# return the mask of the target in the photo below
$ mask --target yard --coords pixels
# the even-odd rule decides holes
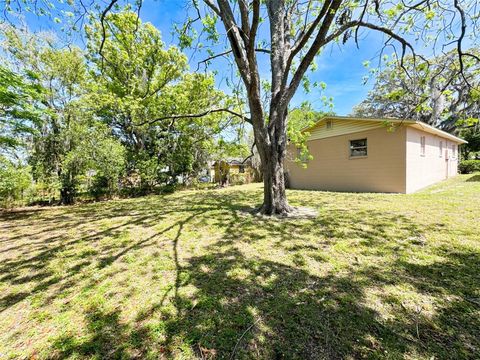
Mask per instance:
[[[205,358],[314,358],[471,359],[480,357],[480,175],[464,175],[411,195],[359,194],[304,191],[289,191],[290,204],[315,208],[320,212],[316,219],[294,220],[267,219],[251,215],[243,209],[259,204],[263,189],[257,184],[218,190],[183,191],[168,195],[86,204],[69,207],[28,208],[0,215],[0,358]]]

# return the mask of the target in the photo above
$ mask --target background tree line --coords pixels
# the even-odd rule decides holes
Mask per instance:
[[[215,87],[213,74],[189,72],[186,55],[174,46],[167,47],[162,41],[160,32],[151,24],[141,22],[137,14],[127,10],[107,15],[104,24],[92,17],[85,28],[86,50],[71,44],[64,46],[50,33],[31,33],[27,28],[3,24],[1,28],[3,65],[0,69],[0,128],[0,199],[11,202],[19,198],[72,204],[81,192],[97,197],[112,195],[122,191],[132,194],[152,191],[160,186],[174,188],[180,178],[187,182],[197,177],[213,154],[223,151],[227,142],[237,143],[235,152],[244,153],[248,146],[237,118],[215,113],[192,119],[170,119],[171,114],[195,112],[218,106],[229,106],[231,99]],[[223,140],[222,135],[228,128],[237,132]]]

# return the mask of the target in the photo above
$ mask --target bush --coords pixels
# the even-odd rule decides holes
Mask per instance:
[[[480,172],[480,160],[464,160],[460,162],[459,167],[459,172],[463,174],[469,174],[475,172]]]
[[[90,186],[88,190],[91,195],[97,200],[98,200],[106,196],[111,195],[111,190],[109,182],[109,180],[107,177],[100,175],[96,175],[98,176],[94,176]]]
[[[235,173],[230,175],[229,181],[231,185],[242,185],[248,183],[248,175],[244,173]]]
[[[163,187],[162,186],[161,193],[164,194],[171,194],[175,192],[177,188],[177,184],[175,183],[170,183],[172,184],[168,184]]]

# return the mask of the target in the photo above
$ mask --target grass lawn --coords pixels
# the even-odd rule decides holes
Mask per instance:
[[[359,194],[290,190],[288,194],[291,205],[314,207],[320,213],[316,219],[274,220],[249,215],[242,209],[260,204],[263,189],[257,184],[218,190],[183,191],[168,195],[86,204],[69,207],[31,208],[0,214],[0,358],[153,358],[244,358],[347,359],[370,358],[414,359],[472,359],[480,357],[480,175],[464,175],[444,182],[413,195]]]

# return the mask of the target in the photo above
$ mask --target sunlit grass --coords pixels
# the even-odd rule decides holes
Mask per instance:
[[[360,194],[305,191],[288,191],[292,205],[312,207],[318,210],[318,218],[301,220],[271,220],[250,215],[246,210],[261,203],[262,188],[256,184],[217,190],[182,191],[175,194],[53,208],[28,208],[0,215],[0,358],[230,358],[396,358],[475,358],[480,352],[480,233],[479,229],[480,183],[475,175],[457,177],[412,195]]]

